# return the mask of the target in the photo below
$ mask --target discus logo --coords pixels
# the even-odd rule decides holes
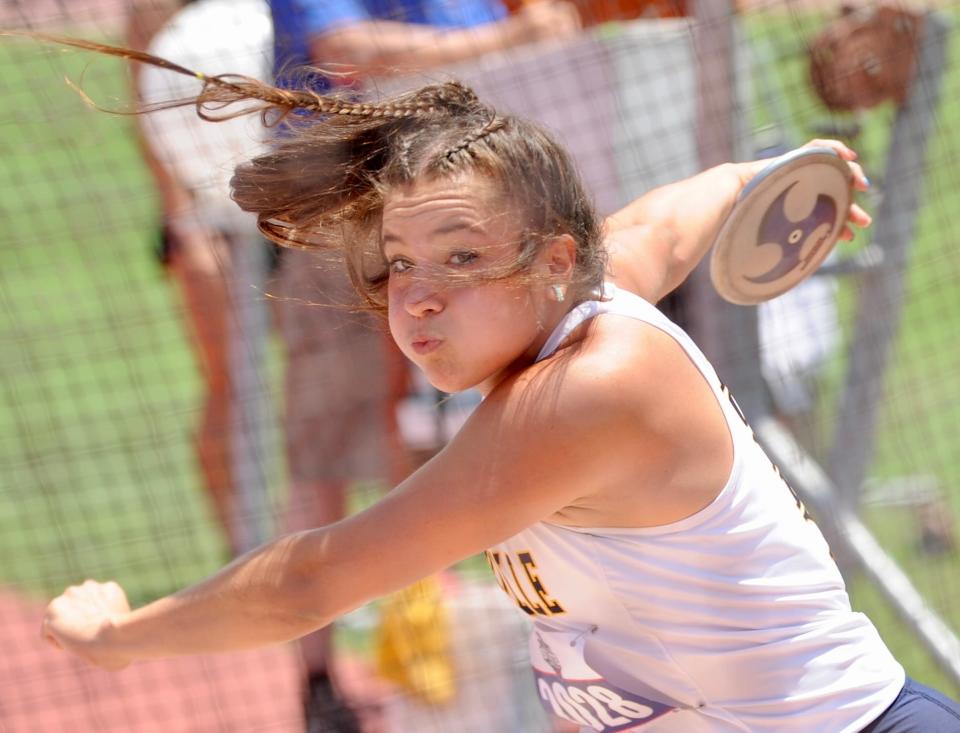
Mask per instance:
[[[647,724],[664,714],[676,709],[667,705],[635,696],[621,690],[614,690],[602,683],[603,679],[574,681],[561,679],[534,669],[539,693],[544,705],[559,717],[601,733],[615,733],[634,729]]]

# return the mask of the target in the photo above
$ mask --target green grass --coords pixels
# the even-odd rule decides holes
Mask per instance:
[[[34,44],[5,41],[0,46],[0,92],[8,102],[0,119],[0,216],[6,225],[0,237],[0,438],[0,552],[4,558],[2,581],[41,595],[85,576],[113,576],[125,582],[135,600],[150,597],[214,568],[224,551],[197,485],[190,438],[197,415],[198,384],[195,365],[184,336],[175,295],[151,254],[155,211],[152,188],[133,141],[130,119],[91,111],[60,80],[64,73],[77,80],[83,75],[85,91],[106,104],[122,96],[124,80],[116,63],[99,60],[83,74],[91,58],[76,54],[40,53]]]
[[[179,302],[151,254],[156,204],[150,183],[131,138],[131,120],[90,111],[60,80],[64,73],[83,81],[87,93],[108,106],[126,95],[119,63],[5,39],[0,44],[0,219],[0,503],[0,582],[41,597],[85,576],[116,577],[138,602],[196,579],[218,565],[225,549],[201,495],[190,440],[198,414],[199,382],[179,316]],[[956,511],[960,512],[960,451],[956,451],[960,400],[960,287],[960,256],[951,219],[960,208],[956,92],[960,88],[954,48],[940,115],[931,142],[926,199],[913,252],[906,307],[888,378],[871,476],[933,474]],[[917,554],[914,526],[891,509],[870,509],[866,520],[935,606],[960,630],[960,594],[956,554],[933,559]],[[900,659],[919,680],[947,688],[946,682],[873,589],[858,581],[851,587],[856,606],[869,612]],[[795,132],[804,133],[824,115],[809,94],[802,57],[792,52],[775,65],[776,79],[790,94]],[[816,16],[763,15],[749,19],[748,35],[793,47],[816,26]],[[869,114],[862,147],[865,160],[882,167],[889,109]],[[844,364],[839,357],[825,378],[823,420],[829,424]],[[847,323],[855,304],[855,287],[847,284],[840,296]]]

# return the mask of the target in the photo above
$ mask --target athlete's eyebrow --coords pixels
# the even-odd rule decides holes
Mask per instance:
[[[461,220],[445,224],[438,227],[430,233],[434,235],[440,235],[452,233],[460,231],[468,231],[479,234],[487,234],[486,228],[481,224],[473,222],[469,222]]]
[[[461,220],[442,224],[434,229],[430,230],[428,236],[433,236],[444,235],[461,231],[465,231],[486,236],[487,230],[482,224]],[[382,248],[391,243],[403,244],[403,238],[388,231],[382,233],[381,242]]]

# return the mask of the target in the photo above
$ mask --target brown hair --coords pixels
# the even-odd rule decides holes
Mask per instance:
[[[548,238],[568,233],[576,243],[577,258],[572,293],[583,295],[601,284],[606,266],[599,221],[569,154],[538,126],[515,116],[499,114],[458,81],[432,85],[376,103],[360,102],[335,94],[320,94],[309,89],[281,89],[243,76],[223,75],[210,77],[145,53],[75,39],[38,34],[22,34],[150,64],[201,79],[203,87],[197,97],[144,107],[137,112],[194,104],[201,118],[216,121],[254,112],[261,112],[269,125],[284,125],[270,151],[237,167],[231,183],[233,198],[242,209],[256,214],[260,230],[279,245],[303,248],[324,248],[343,255],[354,286],[369,308],[383,310],[387,270],[379,246],[380,222],[385,195],[393,188],[422,179],[474,174],[486,177],[526,215],[516,262],[492,277],[522,277],[539,244]]]

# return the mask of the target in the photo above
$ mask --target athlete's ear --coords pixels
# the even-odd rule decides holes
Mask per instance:
[[[541,253],[540,261],[545,273],[552,282],[565,285],[572,280],[577,258],[575,241],[568,233],[549,238]]]

